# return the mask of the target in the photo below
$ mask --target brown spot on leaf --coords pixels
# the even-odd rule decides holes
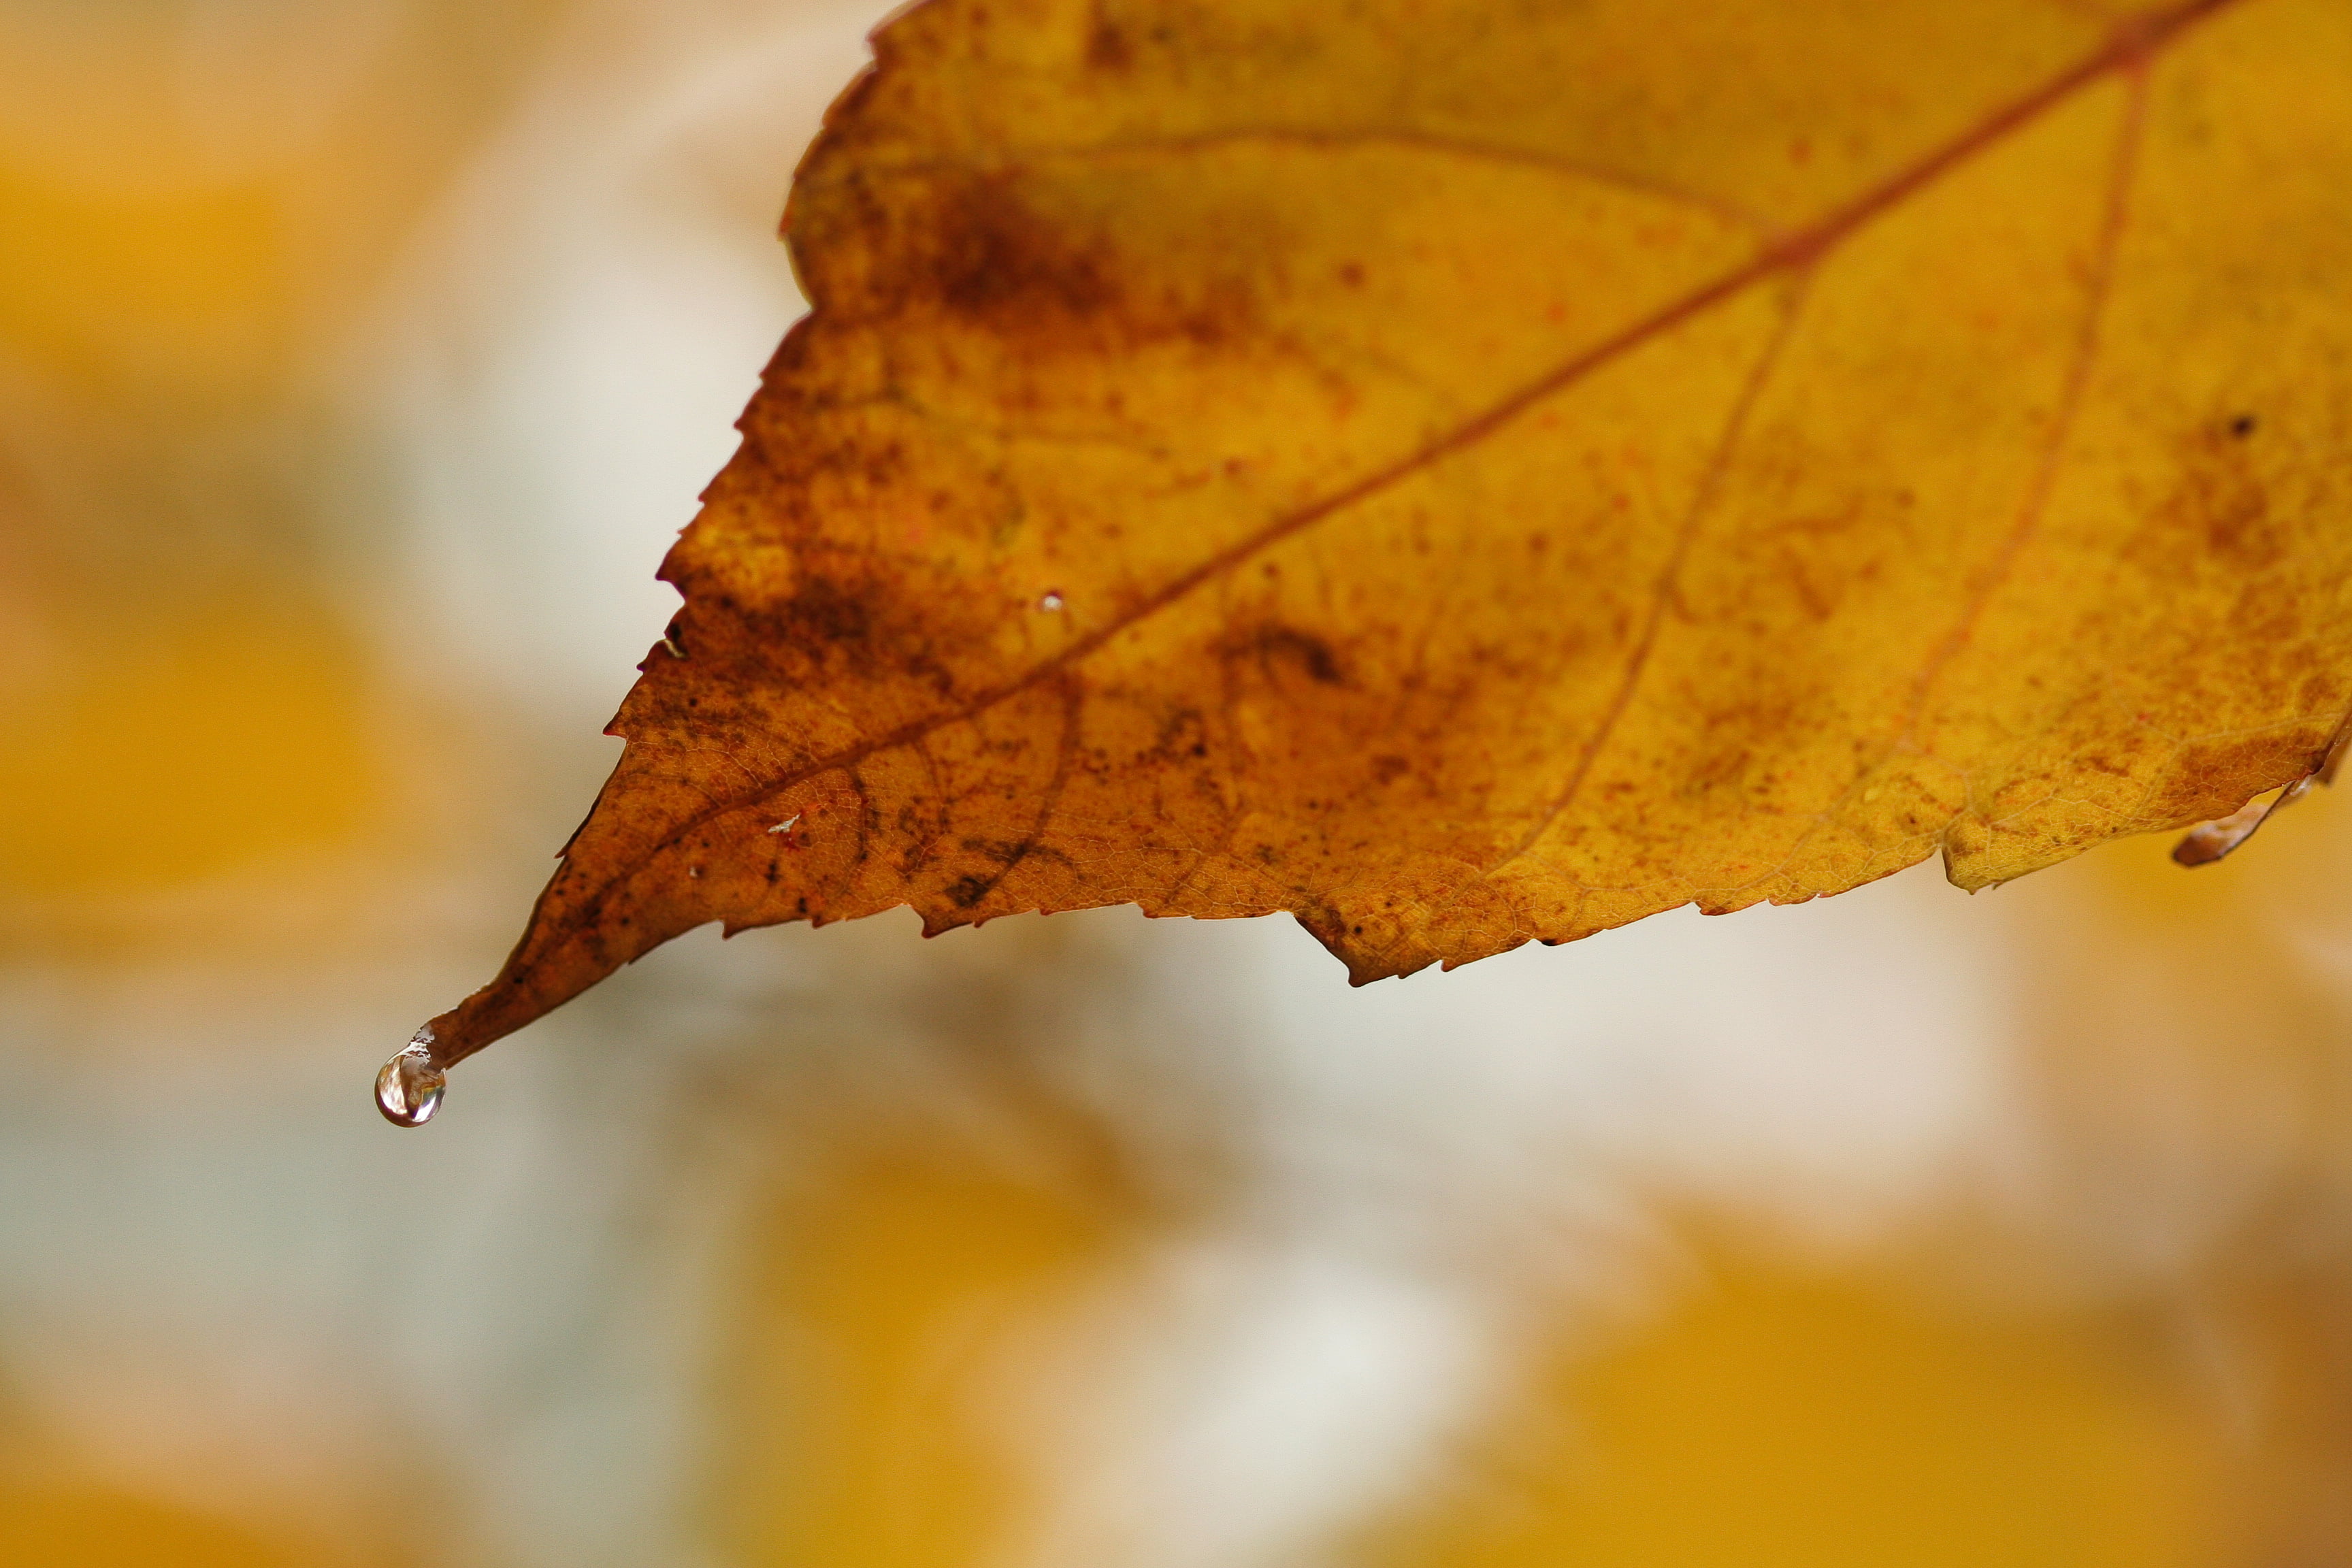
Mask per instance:
[[[796,250],[809,290],[837,331],[862,321],[904,322],[894,331],[919,332],[940,318],[1033,354],[1119,353],[1154,343],[1226,344],[1260,329],[1255,289],[1261,282],[1236,248],[1173,231],[1147,234],[1092,205],[1077,205],[1041,176],[1016,168],[984,173],[925,171],[871,177],[831,192],[808,216]]]
[[[1108,247],[1042,217],[1021,201],[1017,183],[1007,175],[978,179],[951,191],[939,207],[929,292],[950,310],[971,318],[1039,313],[1082,319],[1105,311],[1118,298],[1110,279],[1114,269]]]
[[[1340,661],[1328,641],[1314,634],[1279,623],[1265,625],[1225,644],[1227,656],[1255,658],[1269,681],[1278,683],[1283,668],[1297,669],[1318,685],[1339,686],[1348,683]]]
[[[2255,467],[2250,438],[2256,427],[2250,416],[2241,416],[2209,426],[2183,446],[2180,471],[2172,492],[2157,508],[2156,521],[2171,534],[2176,547],[2197,552],[2214,565],[2234,573],[2263,570],[2279,563],[2289,552],[2293,531],[2273,514],[2269,489]]]
[[[805,577],[796,592],[776,610],[770,626],[779,640],[795,646],[824,645],[835,647],[859,647],[870,640],[877,620],[876,597],[871,589],[821,576]]]
[[[1124,73],[1133,66],[1133,52],[1124,31],[1108,14],[1102,0],[1097,0],[1091,14],[1086,55],[1087,65],[1097,70]]]

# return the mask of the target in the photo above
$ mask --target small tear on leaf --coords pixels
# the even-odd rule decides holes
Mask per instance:
[[[2272,810],[2288,798],[2288,792],[2281,792],[2275,799],[2258,799],[2229,816],[2204,823],[2188,832],[2173,849],[2171,858],[2181,866],[2194,867],[2218,862],[2252,837]]]
[[[782,834],[788,832],[802,820],[802,814],[796,814],[767,830],[770,834]]]

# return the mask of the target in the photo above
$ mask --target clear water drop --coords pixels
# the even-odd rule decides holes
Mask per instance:
[[[420,1127],[434,1117],[445,1095],[446,1075],[434,1061],[431,1050],[433,1037],[429,1029],[421,1030],[413,1042],[385,1063],[375,1081],[375,1100],[382,1115],[395,1125],[408,1128]]]

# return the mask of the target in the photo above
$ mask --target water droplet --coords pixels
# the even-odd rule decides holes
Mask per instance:
[[[1048,592],[1037,602],[1039,610],[1049,613],[1057,612],[1064,608],[1065,601],[1062,595],[1057,592]]]
[[[386,1062],[376,1079],[375,1096],[378,1107],[385,1118],[399,1127],[419,1127],[431,1120],[441,1104],[446,1088],[446,1076],[435,1062],[431,1051],[433,1037],[429,1028],[421,1030],[414,1041]]]

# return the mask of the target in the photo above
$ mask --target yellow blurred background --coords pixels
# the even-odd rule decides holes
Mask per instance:
[[[922,944],[907,921],[680,943],[457,1074],[442,1121],[415,1136],[383,1126],[365,1098],[377,1062],[489,970],[613,754],[597,731],[667,614],[651,574],[797,299],[772,231],[792,166],[878,9],[796,0],[0,0],[0,1564],[812,1568],[2305,1568],[2352,1561],[2352,816],[2322,795],[2220,867],[2189,873],[2132,842],[1970,901],[1921,870],[1821,905],[1643,927],[1360,991],[1289,922],[1151,926],[1120,912],[1003,922]]]

